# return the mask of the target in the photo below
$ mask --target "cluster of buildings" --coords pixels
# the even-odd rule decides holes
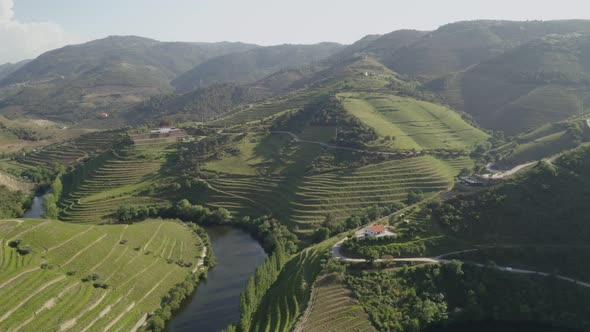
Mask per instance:
[[[456,184],[460,187],[462,187],[466,189],[471,188],[480,188],[489,186],[497,184],[503,181],[503,179],[498,177],[493,177],[486,175],[475,175],[471,176],[466,176],[458,177]]]

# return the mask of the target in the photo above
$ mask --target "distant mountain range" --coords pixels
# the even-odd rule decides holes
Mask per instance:
[[[588,92],[588,79],[590,21],[580,20],[560,21],[473,21],[448,24],[434,31],[399,30],[383,35],[369,35],[349,46],[332,43],[309,45],[282,45],[265,47],[241,43],[172,43],[131,36],[107,38],[48,52],[31,61],[0,66],[0,114],[22,114],[62,121],[79,121],[95,117],[102,112],[116,113],[143,110],[155,101],[145,103],[150,97],[163,95],[156,100],[165,100],[165,111],[148,107],[150,114],[199,113],[210,115],[222,113],[242,102],[288,93],[300,89],[314,89],[349,75],[350,65],[363,56],[366,60],[362,65],[389,71],[396,79],[411,84],[421,91],[437,96],[438,100],[472,115],[480,126],[513,135],[530,130],[544,124],[562,120],[584,111]],[[201,108],[203,99],[218,106]],[[130,116],[134,121],[142,117]]]
[[[230,53],[248,50],[256,46],[242,43],[164,43],[149,39],[130,36],[132,37],[110,37],[80,45],[69,46],[48,52],[29,62],[3,78],[0,82],[0,96],[11,111],[22,111],[45,117],[72,120],[78,120],[101,112],[124,107],[142,100],[149,96],[174,91],[169,81],[208,59]]]
[[[252,83],[280,70],[297,68],[297,67],[318,62],[345,48],[343,45],[332,43],[323,43],[314,45],[284,45],[254,48],[243,52],[229,54],[211,59],[204,62],[175,79],[172,83],[178,92],[186,92],[215,83],[225,82],[244,83]]]

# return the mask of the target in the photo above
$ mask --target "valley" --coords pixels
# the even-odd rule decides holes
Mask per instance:
[[[473,21],[448,24],[432,31],[402,30],[364,38],[350,45],[331,43],[267,46],[231,42],[211,43],[164,42],[133,36],[114,36],[47,52],[29,62],[0,66],[0,331],[9,331],[373,331],[442,331],[455,328],[584,331],[590,329],[589,227],[587,222],[590,174],[590,115],[587,111],[590,21]]]

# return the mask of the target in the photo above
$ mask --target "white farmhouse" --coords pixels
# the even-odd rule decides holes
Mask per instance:
[[[376,237],[386,232],[386,228],[384,225],[380,225],[376,224],[377,225],[368,226],[370,227],[365,228],[365,235],[369,237]]]

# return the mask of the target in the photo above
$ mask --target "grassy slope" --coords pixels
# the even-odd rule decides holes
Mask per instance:
[[[458,114],[445,107],[409,98],[373,93],[345,93],[339,95],[346,109],[366,124],[374,128],[381,139],[388,135],[396,138],[393,142],[384,141],[374,142],[373,145],[386,146],[397,149],[454,149],[459,150],[469,148],[486,139],[488,135],[464,122]]]
[[[73,225],[55,221],[27,220],[23,222],[16,220],[0,221],[0,236],[2,240],[2,252],[0,256],[0,330],[9,330],[19,327],[25,331],[48,331],[68,327],[72,330],[82,331],[123,330],[129,331],[145,313],[153,312],[159,306],[161,297],[177,283],[183,280],[193,269],[167,263],[168,258],[196,264],[202,250],[202,242],[183,223],[166,221],[148,221],[133,225],[99,226]],[[22,245],[29,245],[34,252],[26,256],[20,256],[7,243],[12,239],[22,239]],[[109,284],[109,289],[94,288],[90,282],[82,282],[81,278],[92,273],[98,273],[101,281]],[[40,269],[42,263],[52,264],[53,269]],[[76,271],[76,276],[67,276],[69,271]],[[119,243],[123,240],[128,240],[123,244]]]

